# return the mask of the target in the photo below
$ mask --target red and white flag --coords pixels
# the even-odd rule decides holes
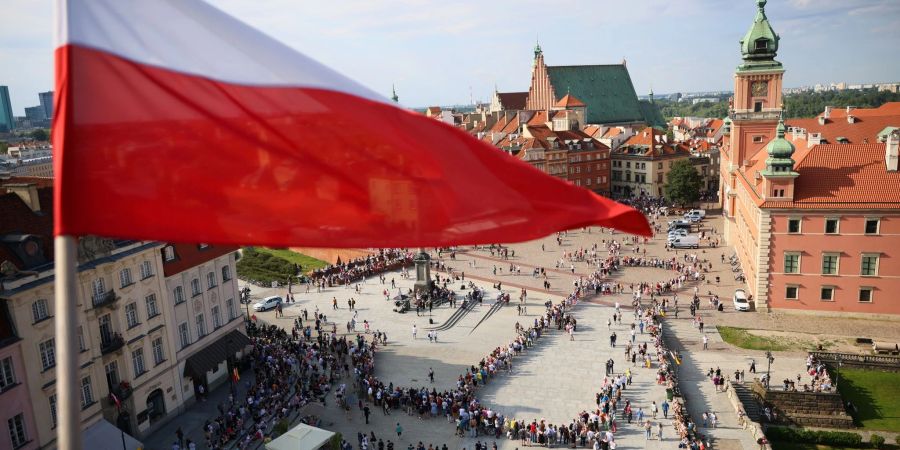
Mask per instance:
[[[336,247],[400,247],[524,241],[560,230],[599,224],[642,235],[652,233],[644,217],[637,211],[547,175],[450,126],[400,108],[375,93],[205,3],[185,0],[57,0],[56,93],[53,138],[55,153],[55,215],[57,235],[97,235],[170,241]]]

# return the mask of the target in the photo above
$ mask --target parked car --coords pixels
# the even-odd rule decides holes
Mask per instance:
[[[690,235],[678,237],[670,241],[671,247],[676,248],[699,248],[699,235],[694,234]]]
[[[737,289],[733,296],[734,307],[736,311],[750,311],[750,305],[745,290],[741,289]]]
[[[691,222],[678,221],[677,222],[670,225],[668,229],[668,232],[670,232],[681,229],[689,232],[691,230],[692,226]]]
[[[271,296],[265,298],[261,301],[253,305],[254,310],[258,312],[267,310],[272,309],[276,307],[283,302],[281,296]]]
[[[688,213],[684,215],[684,219],[687,220],[692,223],[696,223],[701,221],[703,217],[701,216],[697,213]]]

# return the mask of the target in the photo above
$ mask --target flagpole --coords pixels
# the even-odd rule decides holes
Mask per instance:
[[[55,236],[55,310],[56,352],[57,364],[56,368],[58,409],[57,445],[62,450],[80,450],[82,446],[80,422],[80,402],[78,392],[79,382],[78,378],[76,329],[77,305],[76,285],[77,269],[77,252],[75,236]]]

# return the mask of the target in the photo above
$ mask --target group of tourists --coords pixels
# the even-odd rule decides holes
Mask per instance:
[[[328,286],[348,285],[352,282],[411,265],[413,260],[413,253],[403,249],[379,249],[378,253],[327,266],[310,272],[311,283],[321,289]]]

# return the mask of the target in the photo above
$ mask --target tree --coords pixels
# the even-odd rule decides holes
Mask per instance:
[[[0,154],[4,154],[8,153],[8,149],[9,145],[7,142],[4,142],[0,141]]]
[[[40,128],[31,132],[30,135],[31,138],[37,141],[46,141],[50,138],[49,137],[47,130]]]
[[[702,184],[702,178],[687,158],[679,161],[675,162],[668,174],[665,192],[668,199],[683,206],[687,204],[696,202],[699,198]]]

